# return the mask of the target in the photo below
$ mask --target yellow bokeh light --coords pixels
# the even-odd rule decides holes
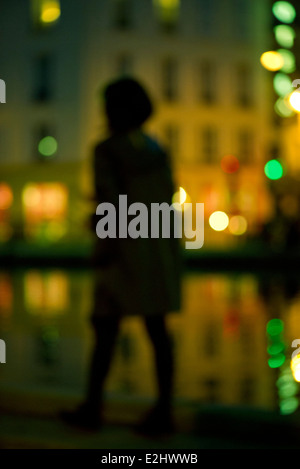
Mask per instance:
[[[181,187],[179,189],[179,202],[181,205],[186,202],[187,196],[186,191]]]
[[[230,233],[234,235],[239,236],[243,235],[247,230],[247,225],[248,227],[247,221],[244,217],[240,215],[236,215],[236,216],[231,217],[229,223],[229,229]]]
[[[228,226],[229,222],[229,219],[226,213],[221,211],[217,211],[213,213],[212,213],[209,218],[209,224],[212,229],[216,231],[221,231],[225,230]]]
[[[300,355],[298,355],[293,358],[292,358],[290,366],[291,366],[292,373],[294,378],[297,382],[300,382]]]
[[[289,102],[292,107],[295,111],[300,113],[300,92],[298,91],[293,91],[289,96]]]
[[[273,51],[269,51],[262,54],[260,60],[262,66],[268,70],[273,71],[277,71],[281,69],[284,64],[284,60],[282,56],[279,52]]]
[[[188,196],[185,190],[181,187],[180,187],[178,191],[174,194],[172,199],[172,203],[176,211],[177,210],[182,210],[183,208],[183,204],[188,201]]]
[[[50,1],[45,1],[42,6],[41,11],[41,21],[45,23],[51,23],[55,21],[60,17],[61,11],[60,6],[60,2],[56,0],[52,0]]]

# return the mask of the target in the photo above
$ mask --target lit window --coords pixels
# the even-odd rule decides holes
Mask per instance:
[[[61,13],[60,0],[31,0],[31,10],[32,20],[34,27],[41,28],[48,28],[56,25],[60,17]]]
[[[132,4],[131,0],[114,0],[114,25],[119,29],[129,29],[132,25]]]
[[[198,81],[199,85],[199,93],[201,101],[207,104],[212,104],[216,99],[216,92],[217,88],[216,83],[217,82],[216,75],[216,70],[214,65],[209,61],[204,61],[200,66],[200,76]]]
[[[162,93],[164,98],[168,101],[173,101],[177,98],[178,92],[178,70],[177,61],[171,58],[163,60],[162,67]]]
[[[166,32],[170,32],[174,30],[178,24],[180,12],[180,0],[153,0],[154,8],[156,16],[160,24]]]
[[[25,230],[27,235],[32,238],[49,241],[56,241],[63,237],[67,231],[67,224],[66,219],[68,204],[68,193],[66,188],[63,184],[57,183],[42,183],[38,184],[32,183],[26,185],[23,191],[22,197],[25,222]]]

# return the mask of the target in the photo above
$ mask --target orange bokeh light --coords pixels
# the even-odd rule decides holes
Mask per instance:
[[[5,210],[9,209],[12,204],[13,200],[13,194],[11,188],[5,183],[1,183],[0,186],[0,210]]]
[[[223,157],[221,161],[221,167],[224,172],[230,174],[234,173],[238,171],[240,165],[238,160],[235,156],[231,155],[227,155]]]

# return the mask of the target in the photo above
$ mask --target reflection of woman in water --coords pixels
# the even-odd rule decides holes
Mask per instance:
[[[91,362],[89,384],[85,403],[72,413],[64,413],[64,417],[68,422],[90,428],[97,428],[101,423],[101,413],[104,381],[108,373],[121,317],[134,314],[143,317],[146,329],[153,346],[158,386],[158,401],[138,427],[142,431],[155,433],[168,431],[172,429],[171,404],[173,381],[173,360],[172,349],[166,326],[166,313],[180,309],[180,261],[178,240],[173,237],[171,227],[171,238],[115,238],[97,239],[95,253],[96,269],[97,274],[92,322],[95,333],[95,346]],[[174,190],[169,166],[166,154],[155,141],[143,133],[141,126],[152,113],[152,107],[149,99],[143,88],[133,79],[125,78],[108,85],[104,93],[106,114],[111,133],[110,137],[96,146],[94,156],[95,185],[97,202],[109,202],[115,205],[118,214],[119,194],[126,194],[128,198],[128,206],[136,201],[146,205],[150,215],[150,204],[154,202],[171,204]]]

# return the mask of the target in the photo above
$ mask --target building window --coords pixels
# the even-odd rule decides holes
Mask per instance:
[[[245,378],[241,380],[240,385],[240,398],[243,403],[248,404],[253,402],[255,394],[255,386],[256,380],[255,380],[251,378]]]
[[[153,3],[155,14],[160,25],[165,32],[173,32],[177,27],[179,22],[180,14],[180,0],[153,0]]]
[[[118,56],[116,62],[116,72],[117,76],[126,76],[131,75],[133,72],[133,61],[131,56],[125,53]]]
[[[171,58],[163,60],[162,67],[162,94],[164,99],[168,101],[175,101],[178,96],[178,68],[177,61]]]
[[[217,326],[213,320],[208,322],[205,325],[203,339],[203,351],[201,349],[201,356],[203,352],[207,358],[208,357],[213,357],[217,356],[220,352],[220,345],[219,330]]]
[[[253,76],[251,68],[246,64],[238,64],[235,71],[236,73],[236,100],[238,105],[242,107],[250,107],[253,103]]]
[[[61,11],[60,0],[31,0],[31,18],[33,27],[37,29],[47,29],[51,28],[57,24],[59,20],[61,15]]]
[[[250,0],[233,0],[232,9],[233,7],[233,13],[231,19],[233,23],[230,29],[235,38],[240,39],[248,39],[250,36],[251,14]]]
[[[44,102],[48,101],[52,98],[53,94],[51,83],[51,77],[53,76],[52,63],[52,58],[47,54],[43,54],[35,59],[33,68],[34,72],[34,81],[33,100],[40,102]]]
[[[248,129],[243,129],[239,131],[238,136],[238,156],[240,160],[242,162],[247,164],[253,162],[255,157],[254,152],[254,136],[252,131]]]
[[[213,164],[217,162],[218,158],[218,130],[214,127],[210,126],[203,129],[201,135],[201,154],[200,158],[203,163],[208,164]]]
[[[171,160],[172,159],[177,158],[178,154],[179,140],[179,130],[177,125],[175,124],[169,124],[165,126],[164,133],[164,139],[166,143],[167,151],[169,152]]]
[[[278,143],[274,142],[272,143],[271,143],[265,156],[265,160],[266,162],[270,159],[278,159],[280,156],[281,151],[279,146]]]
[[[198,12],[197,10],[198,26],[198,30],[202,36],[212,36],[215,32],[217,28],[216,19],[215,13],[220,13],[216,4],[218,0],[198,0],[197,3]]]
[[[213,104],[216,100],[217,81],[216,78],[216,69],[214,65],[211,61],[206,60],[201,63],[199,69],[199,74],[200,76],[198,81],[199,83],[199,95],[200,101],[206,104]]]
[[[114,25],[117,29],[126,30],[131,28],[132,26],[132,0],[114,0]]]

